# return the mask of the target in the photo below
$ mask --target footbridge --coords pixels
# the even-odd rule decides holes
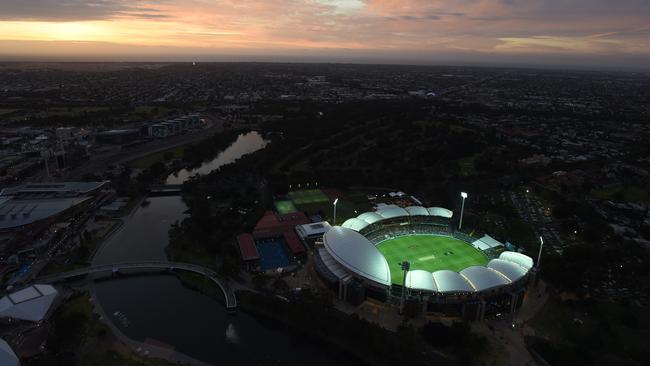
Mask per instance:
[[[225,280],[219,277],[216,272],[208,268],[193,264],[185,263],[161,261],[149,261],[145,262],[128,262],[98,265],[55,274],[41,277],[34,280],[39,283],[56,283],[91,274],[107,273],[116,274],[127,269],[129,273],[141,271],[160,270],[166,270],[171,271],[178,270],[182,270],[200,274],[208,278],[218,285],[224,295],[226,308],[233,311],[237,306],[236,298],[233,290]]]

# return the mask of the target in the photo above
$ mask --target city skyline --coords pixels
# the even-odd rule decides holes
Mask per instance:
[[[571,66],[645,69],[650,50],[648,18],[650,9],[643,1],[627,0],[617,2],[577,0],[571,1],[465,0],[426,1],[412,0],[260,1],[229,1],[176,0],[131,2],[122,0],[71,0],[64,2],[7,0],[0,3],[0,60],[201,61],[259,61],[397,63],[433,64],[439,63]]]

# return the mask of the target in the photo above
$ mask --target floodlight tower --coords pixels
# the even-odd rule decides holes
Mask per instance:
[[[338,198],[336,198],[333,203],[333,226],[337,225],[336,224],[336,218],[337,208]]]
[[[469,195],[465,192],[461,192],[461,194],[460,194],[462,198],[461,209],[460,222],[459,220],[458,230],[460,230],[462,226],[462,223],[464,211],[464,206],[465,200],[468,196]]]
[[[538,259],[536,265],[535,282],[535,286],[537,286],[538,280],[539,282],[541,267],[541,257],[543,249],[544,242],[542,236],[540,236],[539,239],[540,243],[538,255]]]
[[[410,269],[410,262],[406,261],[404,261],[400,263],[402,269],[404,273],[402,285],[402,291],[400,303],[400,308],[399,310],[400,314],[403,314],[404,307],[406,294],[406,278],[407,274]]]
[[[543,238],[541,235],[539,238],[540,243],[538,257],[537,264],[536,262],[537,268],[538,273],[540,269],[541,260],[541,257],[544,243]]]

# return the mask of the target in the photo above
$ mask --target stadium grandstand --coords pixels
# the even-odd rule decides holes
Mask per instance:
[[[368,297],[391,303],[399,302],[402,296],[410,303],[429,315],[451,316],[471,320],[479,320],[496,314],[514,312],[522,303],[530,271],[534,265],[532,259],[524,254],[506,251],[503,244],[488,235],[478,238],[459,232],[454,232],[450,226],[453,212],[445,208],[435,207],[384,205],[376,211],[363,213],[326,232],[314,251],[314,265],[321,278],[338,293],[338,297],[356,305]],[[409,271],[403,271],[401,265],[408,261]]]

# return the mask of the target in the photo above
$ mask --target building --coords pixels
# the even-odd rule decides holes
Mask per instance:
[[[20,186],[3,189],[0,193],[0,231],[12,230],[39,223],[53,218],[89,200],[107,182],[51,182],[49,183],[29,183]]]
[[[295,226],[295,231],[303,242],[312,248],[316,241],[320,241],[325,233],[332,227],[328,222],[322,221],[324,222],[319,222],[300,225]]]
[[[17,356],[14,352],[9,344],[5,340],[0,339],[0,365],[5,366],[20,366],[20,362]]]
[[[121,145],[129,143],[139,139],[141,137],[139,129],[114,129],[116,130],[111,130],[100,132],[95,135],[95,139],[96,143],[101,144],[108,144]]]
[[[9,294],[0,299],[0,318],[5,318],[22,320],[34,322],[40,322],[46,318],[52,308],[52,306],[58,295],[58,291],[51,285],[36,284]]]
[[[445,208],[413,206],[404,208],[390,205],[374,212],[367,212],[346,221],[340,226],[335,226],[325,233],[315,252],[314,265],[321,278],[337,292],[339,298],[357,304],[367,297],[390,303],[404,305],[405,302],[420,308],[425,314],[450,316],[471,320],[480,320],[487,316],[513,312],[521,305],[528,281],[529,273],[533,266],[533,260],[524,254],[505,251],[501,243],[487,235],[477,239],[464,234],[451,231],[449,226],[453,213]]]

